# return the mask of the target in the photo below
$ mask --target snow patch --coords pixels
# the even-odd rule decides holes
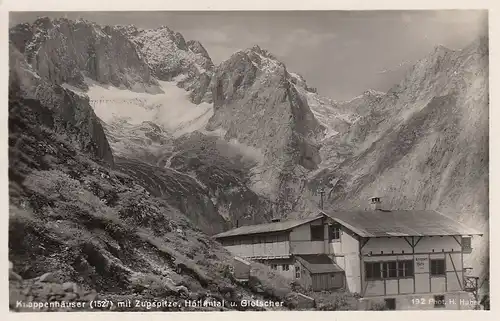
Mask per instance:
[[[267,73],[273,73],[277,71],[280,67],[279,63],[276,61],[272,59],[265,57],[262,55],[258,53],[255,53],[260,57],[261,61],[261,70]]]
[[[228,131],[221,127],[218,128],[213,130],[207,131],[209,130],[200,130],[200,132],[204,134],[204,135],[217,137],[222,138],[224,138],[227,132]]]
[[[85,80],[89,86],[87,94],[90,100],[91,105],[99,118],[108,124],[120,119],[125,121],[130,124],[135,125],[141,124],[145,121],[151,121],[161,126],[172,135],[177,136],[190,132],[204,129],[210,118],[213,114],[213,107],[207,103],[203,103],[196,105],[189,101],[189,93],[182,89],[177,87],[174,82],[159,81],[160,87],[163,93],[154,94],[134,92],[126,89],[120,89],[115,87],[99,85],[94,82]]]

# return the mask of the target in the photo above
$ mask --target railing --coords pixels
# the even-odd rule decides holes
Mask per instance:
[[[473,276],[464,276],[464,290],[468,292],[477,292],[479,283],[479,277]]]

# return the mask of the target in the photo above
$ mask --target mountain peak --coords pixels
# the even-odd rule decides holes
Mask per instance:
[[[272,53],[267,50],[262,48],[258,45],[255,45],[243,51],[248,54],[250,54],[255,53],[262,56],[266,58],[272,59],[278,61],[278,59]]]
[[[168,26],[164,25],[162,25],[154,29],[157,30],[164,30],[168,31],[173,32],[172,29],[171,30]]]
[[[441,44],[439,44],[434,47],[433,53],[438,54],[447,54],[455,51]]]
[[[199,54],[208,59],[211,61],[211,59],[206,49],[205,48],[199,41],[195,40],[188,40],[186,44],[187,48],[196,54]]]

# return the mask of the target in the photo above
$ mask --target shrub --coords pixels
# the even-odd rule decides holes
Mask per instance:
[[[280,299],[284,299],[288,294],[292,292],[290,281],[286,278],[274,272],[267,266],[263,264],[255,262],[252,262],[251,267],[251,276],[249,281],[249,285],[253,290],[258,292],[262,291],[264,295],[274,298]]]
[[[82,189],[79,182],[63,172],[58,170],[50,170],[46,171],[34,171],[26,177],[24,184],[27,188],[40,195],[43,195],[49,199],[70,199],[72,198],[70,194],[82,192]]]
[[[316,300],[318,309],[323,311],[356,310],[358,309],[358,302],[356,298],[351,293],[344,291],[325,291],[321,292],[316,292],[308,294]]]

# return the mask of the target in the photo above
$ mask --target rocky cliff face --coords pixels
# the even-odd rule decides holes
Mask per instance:
[[[288,303],[287,298],[293,291],[287,281],[260,264],[252,264],[253,276],[247,286],[235,281],[230,271],[231,254],[201,231],[177,209],[149,193],[130,176],[93,161],[87,154],[77,149],[56,125],[59,117],[52,110],[35,99],[23,98],[17,88],[12,86],[9,97],[9,246],[9,279],[10,309],[14,311],[68,311],[68,305],[78,302],[85,303],[83,310],[89,310],[90,301],[97,299],[117,301],[136,300],[151,302],[162,300],[177,302],[187,300],[218,301],[221,308],[178,306],[134,306],[124,309],[117,306],[95,307],[91,310],[144,311],[176,311],[267,310],[263,308],[244,307],[239,303],[243,300],[264,299],[282,300]],[[44,302],[63,300],[67,306],[35,308],[16,304],[17,299],[29,303],[34,298]]]
[[[486,232],[488,221],[488,110],[488,41],[484,38],[459,51],[454,51],[439,46],[433,52],[410,69],[404,80],[385,95],[377,98],[377,102],[343,135],[333,138],[351,146],[352,154],[341,163],[316,173],[309,183],[310,190],[315,190],[320,186],[328,187],[328,208],[333,209],[365,208],[366,200],[375,194],[383,198],[384,206],[389,209],[436,209]],[[488,238],[483,237],[473,260],[485,259]]]
[[[402,82],[385,95],[379,98],[367,114],[359,119],[342,138],[356,146],[356,155],[340,165],[339,170],[345,169],[351,172],[351,179],[363,177],[363,172],[370,173],[371,182],[382,180],[384,175],[393,167],[399,167],[406,163],[404,169],[408,176],[414,170],[431,169],[443,174],[435,176],[431,175],[430,179],[455,186],[462,180],[444,178],[449,174],[456,175],[460,173],[465,180],[475,180],[487,173],[488,91],[488,51],[487,40],[483,39],[460,51],[452,51],[440,46],[430,55],[416,64],[410,71]],[[407,208],[429,205],[440,203],[439,199],[444,195],[437,194],[418,176],[425,189],[415,193],[414,199],[399,199],[405,193],[399,188],[404,180],[395,179],[390,185],[399,184],[392,194],[385,184],[370,184],[372,188],[362,196],[367,196],[372,193],[389,193],[386,205]],[[357,180],[347,184],[353,192],[361,186],[369,190],[367,182]],[[332,191],[332,200],[338,200],[339,194]],[[416,175],[412,180],[415,184],[418,179]],[[353,172],[354,167],[362,172]],[[398,198],[392,201],[391,194]],[[460,184],[460,189],[467,187]],[[467,167],[458,170],[463,165]],[[478,182],[485,183],[480,178]],[[465,175],[476,173],[479,175]],[[407,186],[413,191],[413,187]]]
[[[19,307],[14,301],[37,298],[43,301],[64,300],[68,302],[84,302],[88,305],[91,299],[151,301],[157,299],[175,301],[183,299],[229,302],[217,310],[243,310],[252,309],[240,305],[241,300],[271,298],[284,301],[293,292],[287,281],[258,264],[252,266],[254,276],[246,287],[235,283],[230,271],[231,254],[205,235],[221,231],[227,223],[220,215],[202,182],[184,173],[171,169],[164,169],[139,160],[117,158],[115,163],[101,121],[95,116],[85,92],[76,88],[69,78],[41,77],[14,46],[10,45],[9,113],[9,258],[16,270],[10,272],[10,308],[15,311],[33,311],[30,307]],[[156,124],[147,121],[132,128],[120,128],[122,134],[131,139],[136,139],[137,144],[168,145],[173,138]],[[213,310],[209,307],[193,308],[184,306],[173,309],[169,307],[157,307],[161,311]],[[151,307],[133,307],[132,310],[150,311]],[[46,310],[68,310],[63,307]],[[183,155],[182,150],[176,150],[179,156]],[[111,136],[117,140],[123,136]]]
[[[179,87],[183,88],[190,92],[191,101],[197,104],[203,101],[210,101],[209,86],[214,65],[205,48],[197,41],[191,40],[187,42],[181,34],[172,30],[165,26],[154,29],[141,30],[132,26],[116,27],[127,35],[137,46],[139,51],[144,57],[153,75],[159,80],[170,81],[176,78]]]
[[[229,59],[216,68],[212,81],[212,94],[214,106],[214,116],[210,119],[207,129],[224,131],[226,140],[234,139],[241,143],[260,150],[264,157],[263,161],[254,172],[253,181],[254,190],[272,197],[274,201],[278,202],[282,212],[285,213],[291,209],[303,182],[300,177],[308,171],[316,168],[321,161],[315,139],[325,130],[314,117],[304,97],[300,95],[284,65],[269,53],[256,46],[247,50],[237,52]]]
[[[12,41],[19,50],[26,53],[35,72],[50,83],[63,84],[74,97],[78,97],[92,86],[110,84],[116,87],[134,89],[142,83],[148,89],[158,80],[175,82],[177,86],[186,90],[191,101],[196,104],[213,102],[213,108],[207,109],[193,119],[182,123],[185,132],[198,129],[211,116],[207,129],[218,132],[225,132],[225,141],[233,140],[258,154],[259,163],[251,169],[251,189],[266,205],[269,201],[278,203],[282,214],[292,209],[305,185],[305,178],[309,170],[316,169],[321,161],[317,139],[323,135],[325,127],[316,120],[308,105],[308,99],[301,93],[314,94],[316,89],[308,87],[304,79],[298,75],[288,73],[285,66],[269,53],[258,46],[239,52],[216,68],[202,44],[196,41],[186,41],[182,35],[166,27],[144,30],[131,26],[101,27],[86,21],[53,20],[41,18],[32,25],[23,24],[12,28],[10,34]],[[171,133],[166,132],[157,142],[145,136],[145,131],[132,124],[106,121],[105,127],[114,147],[128,147],[127,155],[123,155],[125,148],[120,148],[115,151],[126,157],[135,153],[130,148],[139,146],[140,153],[132,158],[151,164],[160,164],[169,157],[172,146]],[[147,112],[159,104],[152,99],[152,103],[140,107]],[[121,43],[125,49],[123,53],[112,55]],[[51,55],[44,54],[56,46],[59,50]],[[164,118],[168,116],[159,108],[157,117]],[[98,101],[108,101],[107,97],[96,97]],[[94,80],[96,84],[91,84],[84,76]],[[254,221],[260,221],[267,215],[259,216]],[[81,93],[70,86],[82,89]],[[127,69],[122,68],[124,64],[131,67]],[[267,206],[258,212],[267,211]]]
[[[27,62],[39,76],[54,84],[70,84],[80,88],[86,88],[84,76],[101,83],[141,91],[159,91],[156,87],[157,83],[151,74],[148,66],[136,49],[135,45],[124,35],[114,28],[100,26],[85,20],[78,20],[39,18],[32,24],[24,23],[11,28],[9,36],[11,42],[26,58]]]
[[[10,59],[9,88],[23,97],[30,99],[36,99],[49,108],[56,115],[55,124],[56,131],[66,136],[68,140],[72,141],[79,149],[110,165],[114,163],[112,152],[101,124],[89,104],[88,98],[75,94],[74,92],[56,84],[48,82],[31,69],[24,57],[13,45],[9,46]]]
[[[89,22],[42,18],[31,24],[21,24],[10,29],[10,90],[14,95],[9,104],[10,190],[15,206],[10,227],[13,240],[10,250],[17,265],[33,261],[20,274],[25,278],[40,274],[50,262],[62,264],[82,282],[104,291],[129,290],[141,279],[168,289],[168,295],[181,296],[162,277],[183,279],[191,295],[210,287],[208,280],[226,283],[221,263],[230,257],[204,236],[233,226],[268,221],[273,215],[306,216],[317,211],[319,187],[327,187],[326,209],[364,208],[368,196],[381,196],[385,207],[396,209],[436,209],[486,231],[488,216],[488,44],[485,38],[458,52],[440,46],[408,70],[403,80],[386,94],[369,90],[350,101],[340,102],[319,95],[302,76],[289,71],[275,56],[257,46],[237,52],[217,67],[199,41],[186,41],[181,34],[164,27],[144,31],[132,26],[101,27]],[[189,271],[181,276],[177,274],[175,260],[188,261]],[[485,257],[488,239],[484,237],[474,260],[479,261]],[[66,250],[74,254],[70,263],[64,261]],[[108,168],[115,163],[110,144],[116,156],[116,173]],[[45,249],[31,249],[38,241]],[[203,262],[200,254],[214,258]],[[32,230],[33,221],[43,227]],[[97,242],[87,242],[98,234]],[[103,264],[110,269],[98,270]],[[62,253],[52,260],[54,253]]]
[[[248,152],[239,145],[234,143],[225,141],[217,137],[204,135],[198,132],[189,135],[185,135],[175,140],[173,152],[168,162],[169,168],[196,178],[217,210],[225,219],[229,227],[269,222],[272,218],[272,202],[266,197],[258,194],[249,188],[252,175],[252,170],[258,161],[254,154]]]

